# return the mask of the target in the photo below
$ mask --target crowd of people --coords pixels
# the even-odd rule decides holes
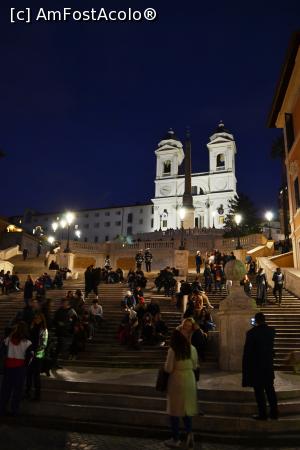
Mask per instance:
[[[5,370],[0,396],[0,413],[6,413],[8,404],[11,399],[11,411],[14,415],[18,414],[23,393],[22,386],[25,385],[25,398],[36,401],[41,398],[41,384],[40,373],[50,374],[50,370],[60,368],[59,359],[76,359],[79,353],[84,351],[87,342],[92,340],[103,323],[103,310],[98,297],[98,287],[100,283],[125,283],[129,288],[121,302],[122,319],[116,334],[120,344],[137,350],[145,346],[165,346],[169,336],[169,328],[163,317],[159,303],[153,298],[146,303],[144,292],[148,281],[138,262],[136,270],[130,269],[126,278],[121,269],[113,270],[108,255],[102,268],[97,268],[92,265],[85,270],[85,290],[68,291],[55,313],[51,315],[51,299],[47,299],[47,291],[55,287],[62,287],[67,270],[57,270],[53,278],[46,272],[35,280],[29,275],[24,284],[24,307],[13,319],[5,331],[5,336],[0,351],[5,353]],[[154,282],[158,293],[163,289],[165,295],[173,297],[177,308],[181,313],[181,320],[172,335],[165,370],[171,373],[175,366],[179,372],[181,366],[187,363],[192,371],[196,368],[199,360],[205,361],[209,333],[217,328],[211,315],[214,308],[209,299],[211,290],[222,291],[226,286],[224,268],[228,261],[235,259],[234,254],[227,254],[214,251],[203,256],[198,251],[195,258],[197,275],[192,282],[178,279],[178,271],[174,268],[167,267],[161,270]],[[252,288],[251,274],[255,273],[257,288],[257,305],[265,305],[268,286],[267,278],[262,269],[256,273],[255,263],[249,259],[246,261],[248,272],[240,283],[249,296]],[[279,306],[281,302],[284,276],[279,267],[272,277],[274,284],[274,295]],[[12,275],[1,270],[0,277],[2,293],[6,293],[5,279],[9,279],[13,287],[7,289],[21,290],[18,274]],[[172,389],[170,388],[168,411],[176,411],[172,425],[173,440],[177,440],[180,412],[172,402]],[[180,347],[185,356],[180,364],[176,352]],[[187,418],[185,422],[187,433],[191,434],[191,421]],[[86,300],[92,292],[94,294],[92,304],[88,305]],[[203,287],[200,281],[199,273],[203,274]],[[191,405],[191,415],[197,410]],[[15,366],[15,358],[19,362]],[[185,341],[190,347],[189,351]]]

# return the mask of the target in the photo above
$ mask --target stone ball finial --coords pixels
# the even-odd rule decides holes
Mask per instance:
[[[224,269],[226,278],[227,280],[238,281],[242,280],[244,276],[247,272],[244,264],[239,260],[232,260],[228,262],[227,262]]]

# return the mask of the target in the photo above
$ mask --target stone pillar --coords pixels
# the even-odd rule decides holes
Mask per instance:
[[[182,277],[186,277],[188,273],[188,265],[189,251],[187,250],[175,250],[174,253],[174,267],[179,270],[179,275],[182,279]]]
[[[245,262],[247,251],[246,249],[237,249],[235,250],[234,251],[234,255],[235,255],[237,260],[239,260],[244,263],[245,263]]]
[[[240,261],[236,260],[227,263],[225,267],[225,274],[227,279],[231,279],[233,283],[228,296],[220,303],[219,312],[217,312],[219,329],[219,369],[227,371],[241,371],[242,367],[242,357],[246,333],[251,327],[251,319],[258,311],[255,301],[245,294],[243,287],[240,285],[240,281],[246,272],[244,264]]]
[[[72,271],[73,271],[74,267],[74,256],[76,256],[72,253],[58,253],[57,256],[57,261],[60,267],[66,267]]]

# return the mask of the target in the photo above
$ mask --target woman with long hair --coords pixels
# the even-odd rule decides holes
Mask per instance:
[[[180,447],[181,443],[179,439],[179,433],[180,417],[182,417],[184,423],[185,431],[187,435],[186,440],[186,447],[191,449],[194,448],[194,440],[192,430],[192,417],[198,413],[197,400],[197,388],[194,370],[198,367],[198,358],[196,349],[191,345],[189,341],[180,330],[174,330],[171,339],[166,361],[164,368],[169,375],[167,391],[167,412],[170,416],[172,435],[172,439],[165,441],[165,446],[173,448]]]
[[[0,414],[2,415],[7,414],[7,408],[10,402],[11,404],[11,414],[14,416],[18,415],[23,391],[23,387],[26,375],[26,365],[33,355],[32,350],[32,343],[27,337],[27,327],[25,322],[19,322],[10,335],[2,343],[6,351],[6,355],[4,365],[4,372],[0,395]]]
[[[48,340],[48,333],[46,321],[45,317],[42,313],[38,312],[34,317],[31,324],[30,329],[30,337],[32,344],[32,348],[34,352],[34,356],[31,363],[28,368],[27,372],[26,383],[26,396],[30,399],[32,384],[34,387],[35,392],[34,396],[34,400],[38,401],[40,398],[41,385],[40,376],[42,365],[42,361],[44,358]]]

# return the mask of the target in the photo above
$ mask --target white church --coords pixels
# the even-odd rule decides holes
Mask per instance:
[[[156,157],[155,195],[149,203],[80,210],[74,211],[75,219],[70,237],[86,242],[101,242],[113,240],[120,236],[132,236],[136,234],[147,233],[159,230],[175,229],[181,227],[181,221],[179,211],[184,204],[183,200],[186,189],[185,184],[188,177],[190,203],[193,205],[189,212],[189,220],[183,220],[183,228],[222,228],[228,208],[228,201],[236,195],[235,157],[236,151],[234,136],[220,123],[215,132],[211,135],[207,144],[209,160],[209,171],[202,173],[190,173],[187,178],[183,169],[186,161],[185,154],[190,155],[172,130],[168,132],[166,137],[158,143],[158,147],[155,151]],[[22,216],[15,216],[10,220],[32,234],[38,229],[47,235],[54,234],[58,240],[63,236],[63,231],[57,225],[54,230],[53,223],[58,224],[62,221],[65,211],[61,211],[49,213],[38,213],[33,210],[26,210]]]
[[[194,209],[194,228],[223,228],[224,218],[228,210],[228,201],[236,195],[235,157],[236,147],[233,135],[225,129],[224,125],[221,121],[214,134],[210,137],[207,145],[209,156],[209,172],[191,174],[191,191]],[[183,197],[185,186],[185,174],[180,175],[180,167],[183,163],[185,155],[182,143],[176,138],[174,133],[171,129],[164,140],[159,142],[158,147],[155,152],[157,158],[155,188],[155,196],[152,200],[154,207],[154,229],[181,228],[179,210],[183,205]]]

